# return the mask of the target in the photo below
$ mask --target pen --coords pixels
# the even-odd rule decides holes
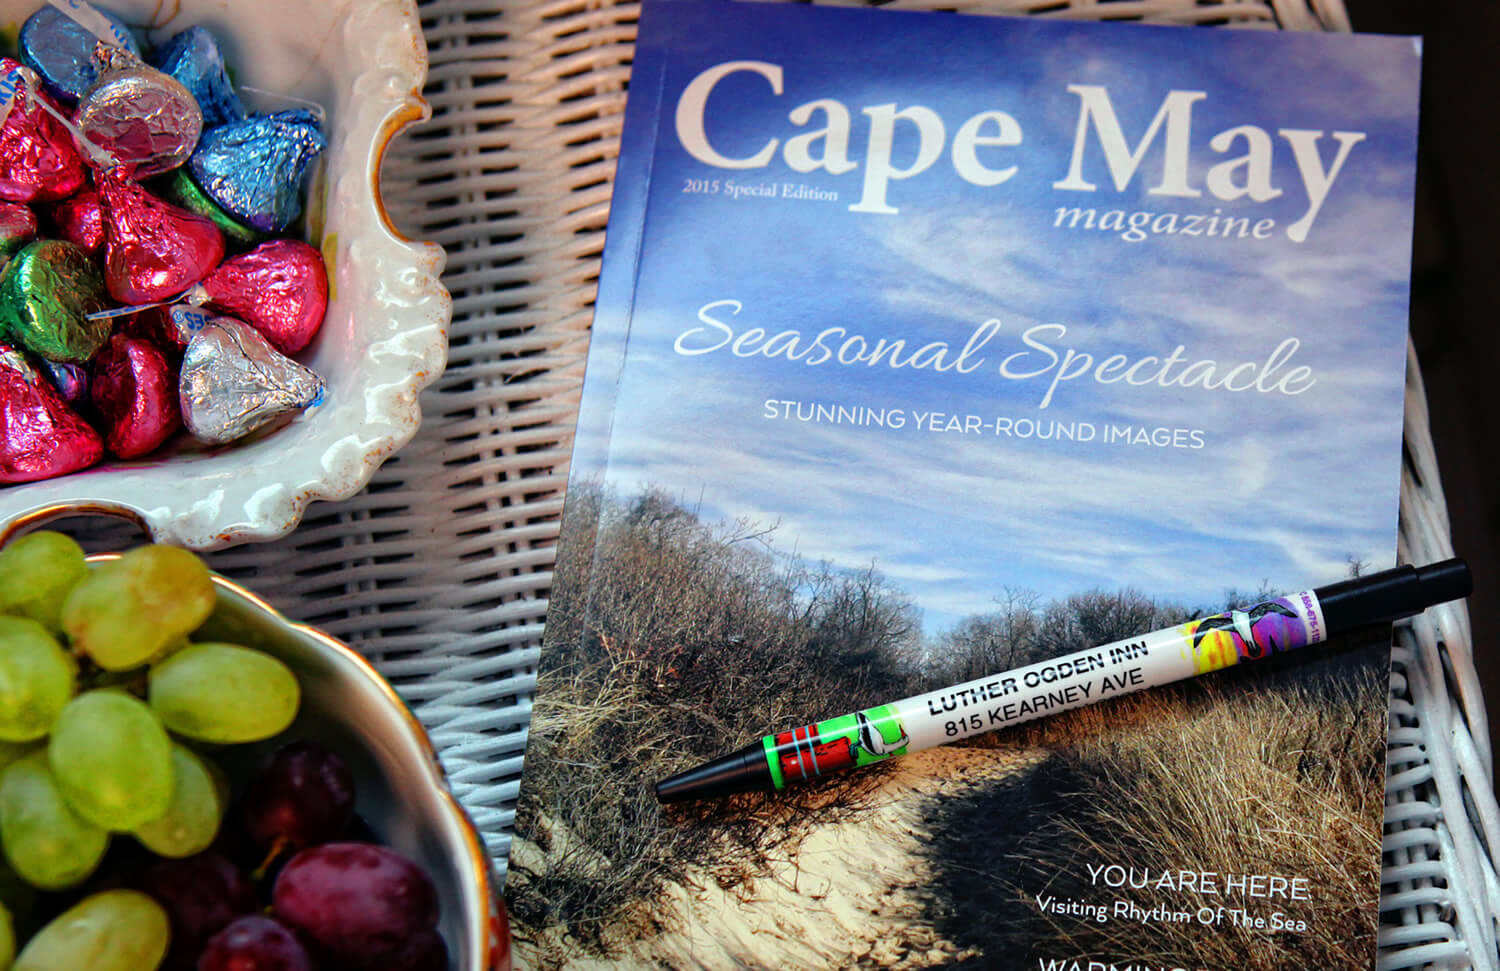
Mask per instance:
[[[747,747],[661,781],[656,786],[657,799],[665,803],[720,797],[741,792],[778,790],[789,784],[931,747],[1139,690],[1193,677],[1234,664],[1319,643],[1347,630],[1415,615],[1433,605],[1467,597],[1472,587],[1468,566],[1458,558],[1424,566],[1405,565],[1226,612],[834,718],[766,736]]]

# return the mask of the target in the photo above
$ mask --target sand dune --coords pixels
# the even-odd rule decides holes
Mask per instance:
[[[544,942],[538,952],[519,954],[523,967],[585,969],[632,967],[687,969],[763,968],[769,970],[859,967],[909,969],[946,965],[973,955],[941,936],[924,916],[920,892],[926,877],[921,848],[932,835],[923,829],[923,806],[934,798],[965,793],[1003,778],[1024,775],[1046,758],[1045,750],[937,748],[900,758],[873,800],[875,807],[850,819],[815,827],[786,855],[768,860],[767,871],[753,880],[725,891],[703,872],[673,886],[652,910],[660,922],[679,931],[621,942],[618,956],[609,960],[573,958],[559,962],[545,958],[559,953]]]

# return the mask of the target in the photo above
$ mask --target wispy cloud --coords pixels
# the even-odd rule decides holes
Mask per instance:
[[[881,51],[830,50],[813,35],[778,42],[774,57],[788,68],[785,100],[769,99],[762,83],[721,104],[751,138],[786,132],[787,106],[834,91],[854,108],[875,98],[930,105],[951,123],[981,108],[1013,111],[1027,133],[1013,182],[982,189],[961,184],[946,163],[891,188],[899,216],[850,213],[861,174],[804,176],[840,198],[818,203],[680,193],[680,183],[714,173],[663,146],[630,319],[631,344],[611,439],[581,433],[580,456],[608,449],[609,479],[621,489],[661,486],[708,516],[770,525],[777,550],[860,570],[873,564],[927,611],[929,628],[987,608],[1006,586],[1056,596],[1091,587],[1129,587],[1209,605],[1228,587],[1312,585],[1340,575],[1349,556],[1384,565],[1394,550],[1409,242],[1413,65],[1396,56],[1372,67],[1367,39],[1223,39],[1213,51],[1184,32],[1145,30],[1114,46],[1091,31],[1038,44],[1019,24],[951,62],[994,65],[980,86],[945,84],[930,64],[844,83]],[[1116,83],[1121,118],[1141,129],[1180,75],[1209,93],[1194,117],[1193,179],[1223,158],[1204,146],[1212,132],[1237,124],[1365,131],[1305,244],[1279,233],[1306,206],[1287,144],[1278,141],[1274,175],[1287,190],[1273,206],[1279,229],[1269,240],[1159,236],[1134,244],[1114,233],[1056,228],[1056,206],[1085,204],[1050,187],[1063,172],[1078,108],[1067,83]],[[1059,385],[1048,409],[1039,405],[1056,371],[1010,381],[998,369],[1009,354],[1041,369],[1050,355],[1151,362],[1184,347],[1177,370],[1258,366],[1287,338],[1300,343],[1280,374],[1305,365],[1313,380],[1305,394],[1101,382],[1091,372]],[[786,350],[831,327],[866,341],[947,342],[949,360],[975,328],[992,318],[1002,322],[973,373],[798,362]],[[738,299],[744,310],[728,322],[743,343],[691,358],[672,351],[705,303]],[[889,410],[906,418],[899,426],[802,420],[766,400]],[[1089,205],[1206,214],[1217,202],[1148,196],[1145,174],[1129,193],[1102,192]],[[915,412],[975,416],[978,433],[919,429]],[[1342,79],[1343,91],[1290,84],[1307,70]],[[751,56],[755,41],[747,37],[701,57]],[[769,170],[735,174],[745,181],[786,176]],[[853,152],[865,133],[856,109]]]

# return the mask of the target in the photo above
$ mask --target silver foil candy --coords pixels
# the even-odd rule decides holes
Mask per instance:
[[[194,334],[183,356],[178,397],[185,426],[197,439],[218,445],[233,441],[277,420],[322,402],[325,384],[316,373],[276,351],[257,330],[233,318],[216,316]]]
[[[129,167],[132,177],[139,180],[167,172],[182,165],[194,152],[203,128],[202,111],[189,90],[173,77],[148,66],[130,52],[101,45],[95,54],[103,66],[97,80],[81,98],[74,121],[89,141],[110,153],[117,161]]]

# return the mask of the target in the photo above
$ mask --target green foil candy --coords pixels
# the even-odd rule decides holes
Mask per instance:
[[[0,339],[11,339],[38,356],[51,361],[80,363],[89,360],[109,339],[111,319],[88,320],[88,315],[109,307],[104,277],[83,248],[61,240],[37,240],[20,249],[0,273]]]
[[[162,197],[185,210],[209,219],[221,230],[230,246],[241,249],[252,248],[269,237],[235,219],[206,194],[191,177],[184,166],[175,170],[156,185]]]

